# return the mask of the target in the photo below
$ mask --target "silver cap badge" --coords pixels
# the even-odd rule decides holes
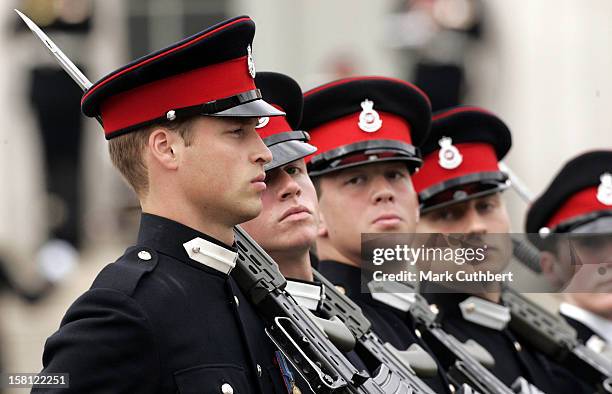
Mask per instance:
[[[362,110],[359,116],[359,122],[358,124],[359,128],[365,132],[376,132],[381,128],[382,124],[382,120],[377,112],[373,108],[374,103],[366,98],[361,104]]]
[[[447,169],[454,169],[458,167],[462,162],[463,158],[461,154],[456,146],[452,145],[452,139],[449,137],[444,137],[439,140],[439,144],[441,148],[438,154],[439,159],[438,162],[441,167]]]
[[[601,182],[597,190],[597,200],[603,204],[608,206],[612,206],[612,174],[607,172],[600,176],[600,180]]]
[[[270,118],[268,117],[260,117],[259,116],[257,126],[256,124],[255,128],[258,129],[265,127],[269,122]]]
[[[251,77],[255,79],[256,73],[255,64],[254,59],[252,53],[251,45],[247,45],[247,57],[248,71]]]

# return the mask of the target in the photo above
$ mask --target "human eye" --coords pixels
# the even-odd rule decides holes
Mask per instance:
[[[456,208],[442,208],[435,212],[434,219],[439,221],[448,222],[456,221],[460,219],[462,215],[463,214],[461,210]]]
[[[494,211],[497,207],[498,205],[496,201],[492,199],[486,199],[478,202],[476,206],[477,210],[482,213],[488,213]]]
[[[577,237],[576,240],[578,245],[593,252],[597,252],[603,249],[607,241],[605,238],[598,236],[586,236],[582,237]]]
[[[445,221],[449,221],[454,219],[456,215],[455,214],[452,210],[441,210],[443,211],[437,213],[436,217],[437,219]]]
[[[486,212],[491,210],[494,208],[494,204],[490,203],[492,202],[485,201],[484,202],[480,202],[477,207],[478,207],[478,210],[482,212]]]
[[[391,170],[386,173],[386,177],[391,180],[397,180],[404,179],[406,176],[407,175],[403,172],[399,170]]]
[[[302,169],[296,166],[289,166],[285,168],[285,172],[290,175],[297,175],[301,173],[302,171]]]
[[[241,127],[237,127],[239,128],[234,128],[230,130],[230,134],[236,136],[241,136],[245,134],[245,129]]]
[[[227,125],[227,126],[223,132],[223,134],[233,138],[241,138],[245,135],[247,130],[245,128],[243,124],[237,123],[232,123]]]
[[[346,185],[358,185],[363,183],[364,181],[365,183],[366,177],[363,175],[355,175],[347,178],[344,183]]]

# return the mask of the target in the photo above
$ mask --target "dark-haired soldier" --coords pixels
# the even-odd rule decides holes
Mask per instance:
[[[299,303],[313,297],[305,306],[316,306],[321,295],[321,287],[312,283],[313,277],[309,252],[316,238],[318,223],[318,207],[315,189],[307,173],[304,158],[315,152],[316,148],[308,143],[309,137],[307,133],[298,130],[301,119],[303,100],[301,88],[293,79],[283,74],[270,72],[260,72],[256,78],[257,86],[261,89],[264,99],[287,113],[286,117],[261,118],[257,130],[272,153],[274,159],[264,167],[266,171],[266,189],[262,194],[262,211],[259,216],[241,225],[274,259],[284,276],[297,281],[288,280],[288,289]],[[292,292],[293,287],[299,288],[300,298],[296,292]]]
[[[501,193],[509,185],[507,175],[499,169],[499,163],[511,147],[511,134],[505,123],[492,113],[478,107],[458,107],[434,113],[431,132],[422,148],[424,164],[420,171],[412,177],[419,196],[421,207],[421,217],[417,227],[418,233],[450,234],[461,239],[466,245],[487,246],[484,261],[473,265],[469,263],[458,265],[451,262],[443,267],[458,275],[451,280],[442,282],[427,281],[421,284],[421,293],[438,310],[439,318],[445,330],[462,341],[473,339],[485,348],[496,361],[491,371],[510,388],[520,376],[545,393],[573,392],[573,388],[560,387],[548,361],[543,356],[519,341],[517,337],[507,326],[511,318],[509,309],[500,301],[500,292],[503,285],[512,285],[511,276],[492,276],[493,280],[477,278],[461,281],[458,272],[502,274],[512,255],[512,245],[509,237],[510,221]],[[438,269],[432,262],[431,269]]]
[[[222,23],[116,70],[93,85],[82,98],[82,109],[87,116],[102,118],[112,161],[131,185],[139,197],[143,212],[137,244],[99,274],[90,289],[69,308],[58,331],[47,340],[43,357],[44,373],[69,373],[69,389],[58,388],[56,392],[95,393],[287,393],[280,368],[284,361],[265,334],[263,323],[230,274],[236,263],[233,227],[258,215],[261,209],[261,193],[266,189],[264,167],[273,157],[255,129],[259,117],[284,115],[262,99],[254,81],[255,71],[251,50],[255,24],[247,17],[239,17]]]
[[[311,134],[311,144],[317,147],[318,151],[307,159],[309,174],[317,186],[320,220],[316,245],[320,272],[324,275],[359,306],[372,325],[372,329],[382,339],[401,351],[416,343],[424,346],[414,332],[414,326],[405,309],[409,302],[401,294],[394,300],[378,300],[375,293],[361,292],[361,234],[379,232],[413,232],[418,218],[418,203],[411,181],[411,175],[421,162],[416,146],[424,140],[430,125],[430,105],[426,96],[414,86],[401,80],[379,77],[357,77],[335,81],[310,90],[304,94],[304,113],[302,127]],[[445,377],[440,373],[425,381],[437,392],[447,392],[449,387]]]
[[[560,306],[560,313],[577,332],[579,339],[594,351],[612,359],[612,289],[611,285],[612,265],[612,150],[599,150],[582,154],[567,162],[553,179],[548,187],[532,205],[527,213],[526,230],[532,241],[540,250],[540,261],[543,273],[563,296],[564,301]]]

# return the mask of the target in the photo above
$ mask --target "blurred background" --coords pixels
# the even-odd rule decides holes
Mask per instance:
[[[0,227],[0,370],[15,372],[37,372],[42,368],[41,357],[44,340],[56,330],[66,308],[90,285],[98,270],[118,257],[135,238],[139,216],[136,199],[111,166],[99,125],[79,114],[80,91],[14,13],[16,7],[32,18],[93,81],[127,62],[230,17],[248,13],[258,25],[253,50],[258,70],[276,70],[295,77],[305,90],[339,77],[364,74],[386,75],[414,82],[429,94],[436,109],[460,103],[484,106],[505,120],[513,132],[514,145],[506,161],[533,194],[541,192],[566,160],[589,149],[612,148],[612,50],[612,2],[605,0],[538,0],[515,2],[503,0],[282,0],[5,0],[0,8]],[[526,203],[512,191],[506,193],[515,231],[522,231]]]

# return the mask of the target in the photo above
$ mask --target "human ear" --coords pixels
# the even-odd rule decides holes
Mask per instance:
[[[319,215],[318,227],[317,236],[321,238],[327,238],[328,236],[328,231],[324,217],[324,216],[320,209],[319,208],[318,217]]]
[[[177,136],[162,128],[159,128],[150,133],[148,140],[148,146],[152,159],[156,161],[156,163],[169,170],[174,170],[178,168],[177,153],[175,146],[177,141]]]
[[[548,251],[540,251],[540,264],[542,273],[551,284],[558,286],[562,284],[563,280],[564,279],[560,278],[555,268],[557,264],[561,264],[557,260],[556,256],[552,253]]]

